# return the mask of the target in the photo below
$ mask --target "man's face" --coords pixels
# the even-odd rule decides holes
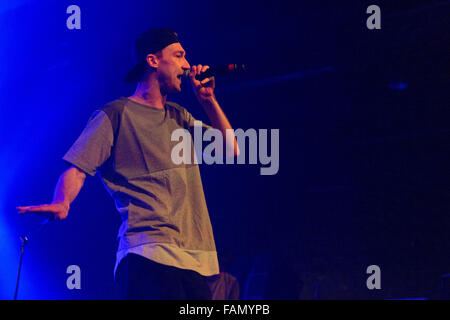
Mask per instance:
[[[185,57],[185,52],[180,43],[174,43],[162,49],[160,58],[158,58],[159,62],[158,69],[158,78],[160,85],[162,91],[166,93],[180,92],[181,90],[182,75],[185,70],[189,70],[190,66]]]

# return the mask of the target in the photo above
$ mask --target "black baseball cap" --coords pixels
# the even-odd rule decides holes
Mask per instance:
[[[149,54],[154,54],[171,44],[179,42],[177,33],[172,28],[166,27],[159,27],[157,28],[152,28],[139,35],[135,42],[134,51],[135,66],[127,73],[124,79],[126,83],[136,83],[144,73],[146,64],[146,56]]]

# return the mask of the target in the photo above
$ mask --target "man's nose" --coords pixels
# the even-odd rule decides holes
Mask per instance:
[[[183,69],[190,70],[191,68],[191,67],[187,60],[185,60],[185,66],[184,64]]]

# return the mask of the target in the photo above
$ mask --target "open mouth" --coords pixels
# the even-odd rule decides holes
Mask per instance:
[[[185,71],[178,75],[177,74],[177,79],[178,77],[181,81],[185,76],[186,78],[189,74],[189,70],[185,70]]]

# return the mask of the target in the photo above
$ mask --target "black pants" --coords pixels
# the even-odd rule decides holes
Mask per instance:
[[[182,269],[157,263],[139,255],[135,254],[128,254],[120,263],[117,270],[116,279],[123,299],[136,300],[211,300],[211,293],[205,277],[194,271]]]

